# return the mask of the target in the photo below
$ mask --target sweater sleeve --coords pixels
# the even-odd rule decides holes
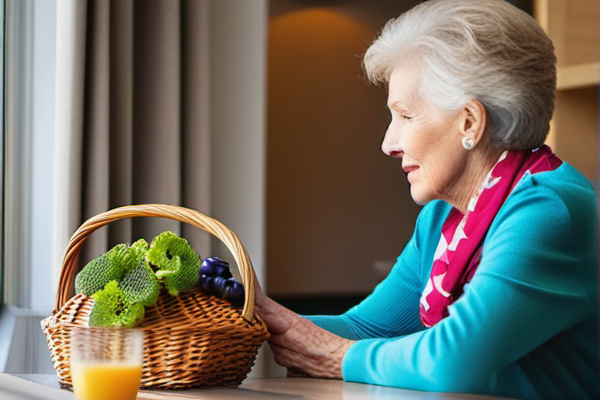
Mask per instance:
[[[424,222],[431,219],[430,210],[424,209],[419,215],[414,233],[386,278],[378,284],[372,293],[359,304],[340,316],[308,316],[306,317],[319,326],[342,337],[354,340],[379,337],[396,337],[425,329],[420,320],[419,309],[419,301],[423,288],[423,284],[420,275],[420,269],[422,257],[420,246],[420,231]]]
[[[589,311],[589,270],[593,265],[584,266],[581,260],[592,261],[594,244],[579,245],[580,239],[587,234],[594,240],[594,233],[590,231],[595,219],[588,223],[580,233],[582,226],[574,227],[566,203],[551,189],[524,190],[532,181],[515,189],[495,219],[484,244],[481,263],[471,282],[465,286],[464,295],[449,308],[449,316],[431,328],[395,338],[366,339],[358,341],[349,348],[343,360],[343,375],[345,380],[393,386],[419,390],[488,393],[492,392],[498,372],[508,365],[584,318]]]

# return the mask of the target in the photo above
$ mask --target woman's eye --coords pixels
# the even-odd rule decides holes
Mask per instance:
[[[407,115],[401,115],[402,119],[407,120],[411,120],[412,118],[411,116]]]

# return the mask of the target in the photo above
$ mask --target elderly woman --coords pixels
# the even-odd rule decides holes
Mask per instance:
[[[597,235],[596,202],[593,188],[583,176],[544,145],[554,107],[556,75],[552,42],[530,16],[502,0],[429,0],[388,23],[364,56],[364,65],[370,80],[388,84],[388,105],[392,118],[381,147],[384,153],[401,161],[415,203],[424,204],[411,238],[390,273],[365,300],[342,315],[302,317],[282,307],[257,290],[257,309],[272,333],[270,342],[276,361],[292,373],[430,391],[469,392],[532,399],[588,399],[600,397],[596,295]]]

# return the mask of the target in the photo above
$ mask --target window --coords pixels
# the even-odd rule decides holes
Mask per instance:
[[[5,95],[4,74],[5,44],[5,0],[0,0],[0,53],[3,57],[0,57],[0,93],[2,93],[2,105],[0,108],[0,187],[4,186],[4,131],[4,99]],[[3,246],[0,244],[0,307],[4,302],[4,261],[4,255]],[[0,243],[4,243],[4,212],[0,212]],[[0,210],[4,210],[4,190],[0,196]]]
[[[1,178],[3,211],[0,215],[2,242],[2,260],[3,300],[5,304],[0,315],[0,371],[23,373],[47,373],[53,371],[44,336],[39,327],[40,320],[50,314],[54,304],[52,280],[52,192],[46,188],[53,182],[54,98],[55,16],[57,0],[1,0],[3,16],[3,92],[2,173]]]

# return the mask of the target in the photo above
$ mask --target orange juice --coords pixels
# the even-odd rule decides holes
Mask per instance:
[[[142,369],[142,365],[118,363],[73,363],[71,369],[72,378],[75,395],[78,400],[135,400],[140,385]]]

